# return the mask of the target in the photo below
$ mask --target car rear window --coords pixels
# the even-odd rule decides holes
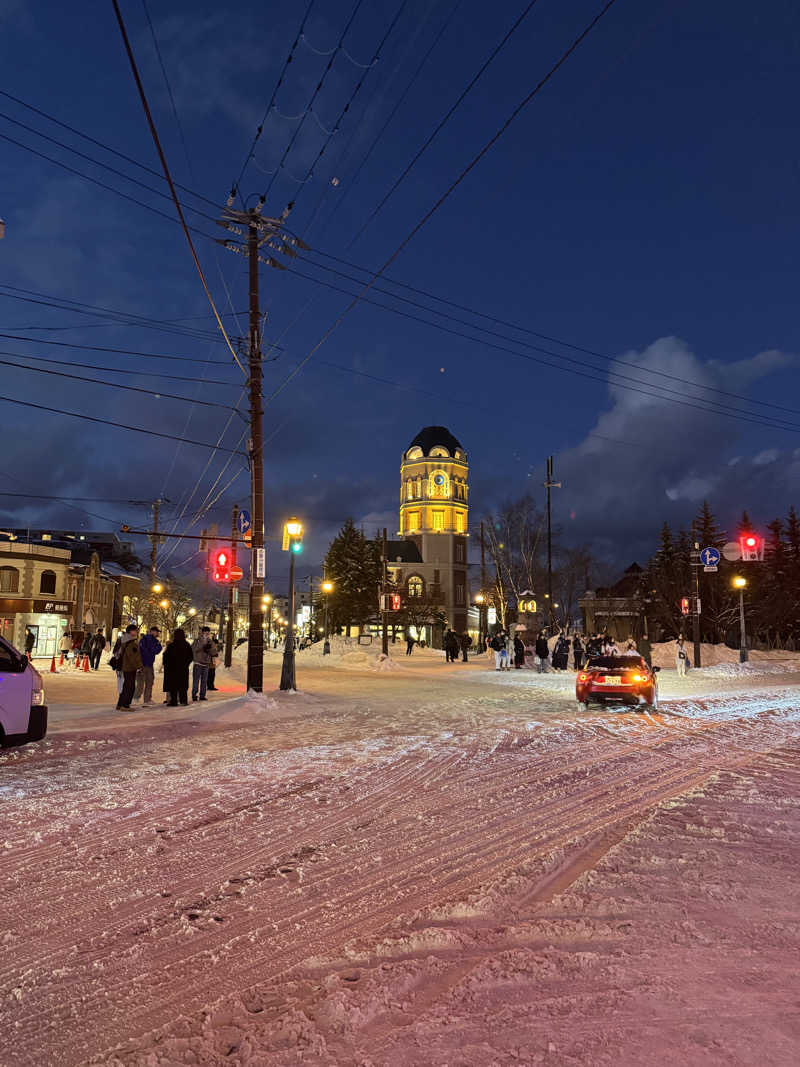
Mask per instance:
[[[645,667],[646,665],[641,656],[635,654],[633,655],[607,656],[601,656],[591,657],[586,665],[590,668],[595,667],[604,669]]]

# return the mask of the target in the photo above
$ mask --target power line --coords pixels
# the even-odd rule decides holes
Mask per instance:
[[[148,508],[152,507],[152,500],[139,500],[124,498],[86,497],[62,496],[39,493],[25,492],[12,492],[0,490],[0,497],[23,498],[62,502],[72,501],[77,502],[110,503],[134,506],[144,506]]]
[[[149,430],[139,427],[80,413],[69,411],[11,397],[0,396],[0,401],[46,412],[119,428],[138,433],[170,440],[183,440],[175,435],[153,430]],[[187,440],[186,443],[205,448],[213,447],[203,441]],[[236,450],[225,448],[222,451],[231,452],[236,452]],[[246,455],[242,451],[236,454]]]
[[[289,66],[293,59],[297,47],[304,30],[308,17],[313,7],[315,0],[310,0],[302,17],[299,29],[286,59],[284,63],[263,116],[259,124],[238,177],[231,188],[234,195],[239,192],[241,182],[249,162],[253,157],[254,150],[263,132],[263,127],[270,112]]]
[[[380,211],[409,173],[479,80],[522,23],[538,0],[531,0],[524,9],[461,93],[455,102],[440,121],[397,179],[393,184],[356,234],[351,243],[355,243],[367,227]]]
[[[47,368],[28,366],[0,358],[0,365],[20,369],[31,372],[75,380],[93,385],[109,387],[120,390],[134,392],[146,395],[151,398],[173,400],[230,410],[230,406],[213,401],[196,400],[192,398],[139,387],[126,385],[119,382],[106,382],[86,376],[57,371]]]
[[[118,0],[112,0],[125,48],[154,143],[156,147],[177,213],[189,247],[192,258],[221,333],[233,358],[244,374],[247,373],[231,343],[208,286],[188,229],[151,113],[128,37]]]
[[[454,4],[434,37],[432,42],[420,61],[385,121],[368,148],[357,169],[326,221],[330,222],[357,182],[370,157],[408,95],[411,89],[451,22],[463,0],[455,0]],[[313,225],[328,190],[324,189],[321,193],[308,227]],[[344,160],[347,149],[340,158],[340,163]]]
[[[262,202],[266,202],[277,174],[283,167],[288,156],[298,136],[304,125],[308,111],[312,108],[317,96],[321,90],[328,75],[343,44],[344,39],[364,0],[356,0],[355,4],[340,36],[336,47],[331,54],[324,71],[312,93],[310,100],[306,107],[303,117],[291,137],[283,153],[275,173],[272,177],[266,190],[262,196]]]
[[[190,382],[196,384],[198,380],[196,376],[184,376],[170,375],[148,370],[116,367],[100,366],[89,363],[81,362],[80,366],[84,369],[92,369],[113,374],[131,375],[146,378],[157,378],[172,381]],[[61,360],[26,353],[10,352],[0,349],[0,356],[9,356],[19,359],[33,360],[44,363],[70,367],[76,367],[75,361]],[[238,389],[242,386],[240,382],[227,382],[220,380],[203,378],[203,384],[222,386]]]
[[[38,338],[31,338],[20,335],[5,333],[0,333],[0,338],[15,340],[20,340],[27,343],[39,345],[48,345],[83,351],[91,351],[134,356],[141,358],[160,359],[198,364],[206,363],[220,367],[219,360],[209,360],[186,356],[181,356],[162,353],[155,353],[104,346],[96,346]]]

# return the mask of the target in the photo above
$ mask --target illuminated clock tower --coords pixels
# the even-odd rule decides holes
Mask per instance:
[[[447,613],[449,625],[460,633],[466,630],[467,616],[468,461],[464,448],[447,428],[431,425],[421,430],[409,445],[401,459],[400,536],[417,546],[422,563],[405,571],[402,584],[406,596],[425,595],[441,603]]]

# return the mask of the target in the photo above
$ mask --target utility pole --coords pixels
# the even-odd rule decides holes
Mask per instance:
[[[388,656],[389,652],[388,641],[388,615],[385,600],[387,593],[387,528],[383,528],[382,545],[382,593],[381,597],[382,631],[382,653]]]
[[[157,554],[158,546],[161,542],[159,536],[159,512],[161,501],[159,497],[153,503],[152,511],[153,519],[152,533],[150,537],[152,546],[151,551],[151,583],[155,582],[157,570]]]
[[[209,595],[210,568],[209,564],[208,555],[207,529],[203,529],[201,533],[200,550],[205,552],[206,558],[205,565],[204,596],[202,608],[202,626],[206,625]]]
[[[315,623],[313,607],[313,576],[310,572],[308,576],[309,592],[309,640],[313,642],[315,632],[314,627]]]
[[[545,485],[546,491],[547,546],[548,588],[547,594],[548,602],[548,629],[552,629],[553,608],[552,573],[552,539],[551,516],[551,488],[561,488],[561,483],[553,481],[553,456],[547,458],[547,472]]]
[[[700,586],[699,573],[701,564],[700,559],[700,542],[694,542],[691,564],[694,572],[694,593],[693,618],[693,640],[694,648],[693,659],[695,668],[701,668],[701,654],[700,641],[701,637],[700,618],[701,603],[700,598]]]
[[[486,577],[485,547],[484,532],[484,523],[481,519],[480,526],[481,577],[481,586],[480,591],[483,598],[479,604],[479,651],[483,652],[484,642],[488,628],[488,623],[484,627],[484,612],[486,609],[488,618],[487,600]]]
[[[224,658],[224,667],[231,668],[234,631],[235,592],[238,587],[232,580],[229,585],[228,598],[228,613],[227,617]],[[231,553],[232,565],[236,564],[237,524],[239,510],[238,505],[234,505],[232,511],[231,542]]]
[[[251,480],[251,515],[252,521],[248,643],[247,688],[260,693],[263,689],[263,657],[264,651],[263,606],[264,583],[266,570],[264,538],[263,439],[262,360],[260,330],[259,287],[258,266],[259,262],[278,269],[285,269],[284,265],[271,257],[262,258],[259,253],[261,246],[266,244],[275,251],[296,255],[295,247],[308,248],[300,239],[281,234],[281,227],[288,216],[292,205],[288,206],[279,218],[262,217],[263,197],[253,210],[233,211],[235,193],[233,189],[219,225],[242,238],[246,232],[246,242],[228,238],[218,241],[229,250],[247,256],[249,283],[249,374],[250,424],[249,456]]]

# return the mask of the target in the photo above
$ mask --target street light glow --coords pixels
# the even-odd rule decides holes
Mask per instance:
[[[169,601],[166,599],[164,599],[160,601],[160,607],[163,609],[167,609],[169,606]]]
[[[732,582],[733,586],[740,589],[744,588],[747,584],[747,579],[742,576],[735,576]]]
[[[478,605],[483,604],[485,599],[483,594],[482,593],[478,593],[475,597],[475,601]]]
[[[188,611],[188,615],[193,617],[196,613],[196,609],[194,607],[190,607]]]
[[[331,581],[325,580],[322,584],[322,588],[323,592],[328,593],[332,592],[334,587]]]
[[[156,583],[152,585],[152,591],[157,594],[161,593],[163,589],[162,583]]]
[[[303,527],[302,524],[296,517],[291,519],[286,522],[286,527],[288,534],[292,537],[296,537],[301,535]]]

